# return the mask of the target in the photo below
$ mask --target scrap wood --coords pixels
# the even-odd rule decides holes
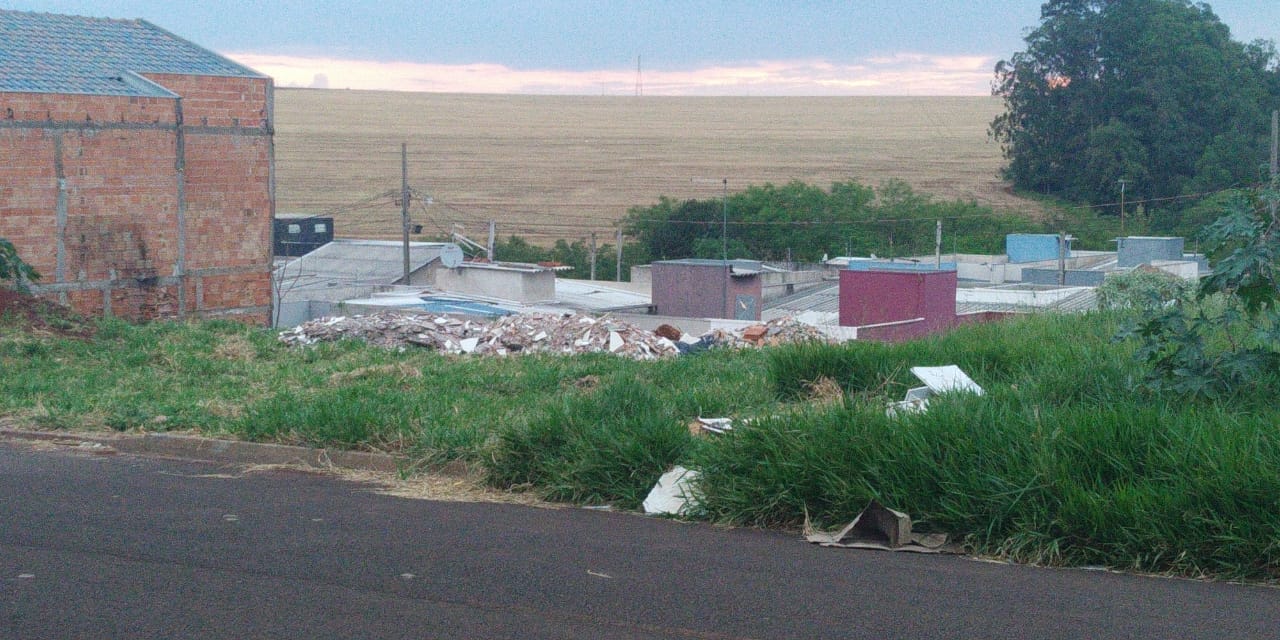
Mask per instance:
[[[962,550],[954,544],[947,544],[947,534],[921,534],[912,531],[910,518],[907,514],[885,507],[873,499],[853,521],[837,532],[822,532],[810,533],[805,536],[807,541],[826,547],[853,548],[930,553],[958,553]]]

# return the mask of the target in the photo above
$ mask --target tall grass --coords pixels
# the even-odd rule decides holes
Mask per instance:
[[[835,527],[852,518],[872,498],[911,514],[921,529],[952,533],[975,551],[1024,561],[1070,565],[1098,564],[1154,572],[1273,579],[1280,577],[1280,436],[1274,409],[1259,413],[1228,404],[1196,403],[1135,392],[1130,382],[1139,373],[1125,346],[1106,343],[1114,317],[1093,315],[1078,319],[1040,318],[961,331],[944,338],[894,346],[856,344],[838,348],[803,346],[774,351],[770,370],[778,393],[794,394],[794,381],[775,376],[834,376],[853,393],[846,405],[791,413],[754,422],[709,446],[696,449],[693,463],[702,470],[705,515],[715,520],[769,526],[799,526],[807,517],[820,526]],[[884,414],[885,389],[906,383],[901,371],[910,365],[958,363],[986,388],[987,396],[949,395],[932,401],[928,413],[891,418]]]
[[[182,429],[254,439],[401,452],[424,466],[457,458],[482,466],[491,485],[533,490],[555,500],[636,508],[659,475],[674,463],[702,469],[703,518],[737,524],[798,528],[806,519],[823,528],[847,523],[872,497],[911,514],[919,529],[948,532],[977,552],[1045,564],[1093,565],[1192,575],[1280,580],[1280,412],[1265,392],[1217,401],[1193,401],[1141,389],[1144,370],[1131,345],[1110,341],[1125,317],[1109,313],[1073,317],[1043,316],[963,328],[944,336],[903,344],[796,345],[765,350],[719,351],[646,364],[602,355],[566,357],[458,358],[414,350],[398,352],[347,342],[290,350],[270,332],[222,322],[130,324],[104,320],[91,340],[63,339],[0,328],[0,415],[52,428]],[[988,392],[984,396],[950,395],[933,400],[927,413],[890,419],[883,407],[916,384],[910,366],[958,364]],[[729,436],[691,438],[685,426],[696,416],[746,417]],[[843,390],[838,402],[813,402],[814,383],[832,380]],[[1274,389],[1280,376],[1272,371],[1251,389]]]

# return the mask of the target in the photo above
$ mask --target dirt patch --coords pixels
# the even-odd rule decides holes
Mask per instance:
[[[92,324],[65,306],[27,294],[0,287],[0,323],[15,326],[22,331],[34,333],[42,333],[81,339],[87,339],[93,336],[95,330]]]

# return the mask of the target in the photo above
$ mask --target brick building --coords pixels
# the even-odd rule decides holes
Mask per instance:
[[[33,291],[86,313],[118,315],[134,319],[197,316],[233,316],[264,324],[269,317],[271,234],[274,199],[272,79],[145,22],[0,10],[0,236],[13,241],[21,257],[44,275]]]

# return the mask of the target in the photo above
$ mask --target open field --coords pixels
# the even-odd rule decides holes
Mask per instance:
[[[855,180],[871,186],[895,177],[937,197],[969,199],[1001,209],[1037,212],[1037,205],[1007,194],[997,175],[1002,162],[997,144],[987,138],[987,125],[1002,107],[997,98],[881,97],[809,98],[705,98],[476,95],[283,89],[276,92],[278,212],[334,213],[340,236],[398,237],[399,208],[390,195],[352,209],[354,204],[400,188],[400,143],[408,143],[410,185],[435,201],[429,208],[413,207],[414,222],[424,226],[424,234],[438,234],[457,222],[473,237],[483,235],[485,220],[497,220],[499,235],[519,234],[538,242],[582,238],[592,230],[608,235],[630,206],[653,204],[661,194],[680,199],[720,197],[724,177],[731,192],[752,185],[799,180],[826,187],[833,181]]]

